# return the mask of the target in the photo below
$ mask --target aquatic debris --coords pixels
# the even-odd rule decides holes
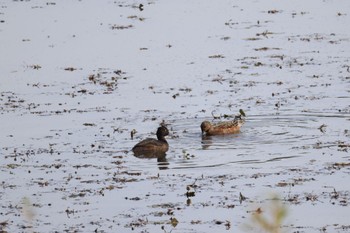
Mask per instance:
[[[339,147],[338,151],[342,151],[347,152],[348,150],[349,148],[350,150],[350,144],[346,144],[345,142],[339,141],[338,142],[338,149]]]
[[[344,16],[348,14],[344,13],[338,12],[337,15],[338,16]]]
[[[350,65],[344,65],[341,67],[346,68],[346,70],[349,74],[350,72]]]
[[[130,135],[132,140],[133,140],[134,136],[137,132],[136,129],[132,129],[134,130],[131,130]]]
[[[144,21],[145,19],[146,18],[139,17],[135,15],[130,16],[126,17],[130,19],[135,19],[140,21]]]
[[[263,66],[264,64],[260,62],[258,62],[254,64],[254,66],[259,67],[259,66]]]
[[[139,181],[138,179],[134,178],[128,178],[130,179],[126,178],[119,178],[113,177],[113,181],[117,183],[126,183]]]
[[[89,91],[85,89],[80,89],[82,90],[78,90],[77,93],[80,93],[85,94]],[[92,94],[91,92],[90,94]]]
[[[236,22],[232,22],[234,21],[231,19],[227,22],[225,22],[225,26],[229,26],[231,29],[233,25],[237,25],[240,23]]]
[[[215,116],[214,114],[215,110],[214,109],[211,113],[211,114],[214,120],[215,119],[220,119],[221,118],[221,114],[220,116]]]
[[[96,124],[92,123],[85,123],[82,125],[87,126],[96,126]]]
[[[210,58],[225,58],[225,56],[220,54],[216,54],[218,55],[212,55],[208,57]]]
[[[175,228],[178,224],[179,222],[175,217],[171,217],[170,220],[170,224]]]
[[[245,112],[241,109],[239,109],[239,113],[244,117],[246,117],[246,116]]]
[[[0,232],[6,233],[7,231],[5,229],[9,223],[9,220],[4,221],[0,222]]]
[[[188,160],[196,156],[194,155],[192,155],[185,150],[185,149],[182,150],[183,156],[183,158]]]
[[[239,200],[240,204],[243,204],[241,203],[247,199],[247,197],[245,196],[240,192],[239,195]]]
[[[192,91],[192,88],[184,87],[186,88],[179,88],[179,91],[186,92],[187,93]]]
[[[34,181],[34,183],[37,183],[40,187],[44,187],[49,185],[49,182],[47,181]]]
[[[144,9],[144,5],[143,4],[139,4],[138,9],[141,11],[145,10]]]
[[[350,225],[342,225],[340,226],[335,228],[335,229],[345,231],[349,231],[350,229]]]
[[[40,88],[40,83],[34,83],[33,82],[32,87],[35,87]],[[47,87],[49,85],[44,85],[44,87]],[[29,82],[27,85],[28,86],[30,86]],[[32,104],[34,104],[33,102]]]
[[[219,225],[220,225],[224,224],[226,228],[226,230],[229,230],[231,227],[231,222],[227,220],[225,221],[218,220],[214,220],[214,224]]]
[[[244,40],[251,41],[261,40],[261,38],[253,37],[248,38],[244,39]]]
[[[221,114],[218,116],[214,115],[215,111],[214,109],[211,113],[211,114],[213,118],[213,119],[230,118],[234,118],[239,117],[239,115],[231,114]],[[245,112],[241,109],[240,108],[239,112],[241,116],[246,117],[246,116]]]
[[[147,218],[145,219],[138,218],[138,219],[130,223],[129,226],[133,231],[135,228],[136,227],[140,227],[144,226],[148,224],[148,220]]]
[[[67,67],[63,69],[66,71],[73,71],[77,70],[77,68],[71,67]]]
[[[275,10],[268,10],[267,13],[270,14],[274,14],[282,12],[278,10],[273,9]]]
[[[306,193],[305,196],[306,201],[310,201],[313,202],[318,201],[318,196],[314,194],[310,193]]]
[[[133,25],[129,24],[131,25],[125,25],[127,26],[121,25],[115,25],[115,24],[111,26],[112,31],[113,30],[117,29],[115,30],[121,30],[128,29],[133,27]]]
[[[225,37],[221,37],[220,39],[225,41],[230,39],[230,37],[228,36],[223,36]]]
[[[66,213],[68,218],[70,218],[70,214],[73,214],[73,216],[75,211],[74,210],[70,210],[68,207],[65,211]]]
[[[299,13],[295,12],[293,12],[292,15],[293,18],[299,14],[302,16],[307,15],[305,14],[309,14],[309,12],[303,12],[303,11]]]
[[[196,196],[195,195],[195,192],[193,191],[189,191],[191,190],[190,186],[187,186],[186,188],[187,190],[185,194],[187,198],[192,197]]]
[[[30,68],[38,70],[42,68],[40,65],[33,65],[29,66]]]
[[[197,179],[195,179],[195,181],[193,183],[186,186],[186,191],[185,196],[189,199],[186,201],[190,201],[189,198],[190,197],[194,197],[195,195],[195,191],[194,189],[198,186],[195,184],[197,181]],[[187,203],[188,205],[190,204],[188,203]]]
[[[7,164],[7,168],[14,169],[18,167],[20,167],[20,165],[18,164]]]
[[[270,32],[266,30],[267,31],[265,31],[261,33],[257,33],[256,36],[263,36],[267,38],[268,38],[268,35],[272,35],[275,33],[271,32]]]
[[[143,200],[139,197],[133,197],[131,198],[125,197],[126,200],[138,201]]]
[[[331,202],[334,206],[336,203],[335,201],[338,201],[338,204],[342,206],[348,206],[349,204],[349,194],[350,194],[348,190],[344,191],[336,191],[335,187],[334,189],[333,187],[333,191],[328,194],[329,193],[322,193],[324,196],[325,194],[330,196]]]
[[[191,222],[190,223],[194,225],[197,224],[202,224],[202,221],[200,220],[191,220]]]
[[[74,193],[69,195],[68,197],[71,198],[83,197],[87,194],[84,192],[80,192],[78,193]]]
[[[337,162],[333,164],[332,167],[340,169],[338,168],[349,167],[350,167],[350,163],[346,162]]]
[[[327,132],[326,131],[326,129],[327,125],[323,124],[319,127],[317,128],[323,133]]]
[[[217,75],[216,77],[212,79],[212,82],[217,82],[221,84],[223,84],[223,82],[227,79],[223,79],[225,78],[221,75]]]
[[[275,48],[263,47],[261,48],[257,48],[253,50],[257,51],[261,51],[274,50],[280,50],[280,48]]]
[[[88,76],[88,80],[94,84],[99,85],[104,88],[104,90],[103,94],[109,94],[113,92],[118,86],[118,82],[121,80],[126,80],[129,78],[125,76],[126,72],[122,72],[124,71],[118,69],[116,70],[108,71],[105,69],[100,69],[94,74],[92,74]]]
[[[333,192],[331,194],[331,199],[338,199],[339,195],[339,193],[335,190],[337,189],[333,188]]]

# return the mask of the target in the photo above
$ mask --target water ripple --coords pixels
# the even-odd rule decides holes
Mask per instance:
[[[337,123],[336,130],[340,132],[343,121],[349,118],[348,114],[343,114],[308,113],[302,114],[269,116],[265,115],[256,115],[247,117],[246,124],[241,128],[241,133],[230,135],[207,137],[202,137],[199,125],[204,119],[195,118],[189,119],[178,119],[170,122],[170,126],[172,134],[177,136],[168,140],[170,145],[170,149],[167,154],[166,163],[162,162],[157,165],[161,169],[186,169],[246,165],[269,164],[273,163],[280,164],[286,161],[309,155],[314,151],[312,149],[319,141],[327,139],[332,140],[332,133],[338,135],[333,127],[330,133],[326,134],[320,131],[319,127],[323,124],[330,124]],[[157,160],[149,160],[141,166],[144,167],[154,167]]]

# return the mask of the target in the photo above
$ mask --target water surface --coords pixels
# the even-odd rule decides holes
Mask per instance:
[[[289,211],[282,229],[301,232],[347,232],[349,228],[349,122],[350,116],[349,93],[350,87],[348,13],[349,3],[345,0],[335,2],[318,0],[285,2],[265,1],[222,1],[214,4],[210,1],[150,1],[146,2],[112,1],[54,1],[46,2],[32,0],[0,3],[0,111],[1,129],[0,142],[1,197],[0,230],[12,232],[30,231],[41,232],[93,232],[247,232],[246,225],[253,225],[253,232],[259,232],[258,226],[251,223],[251,214],[260,207],[268,213],[271,194],[277,194]],[[130,150],[139,141],[147,137],[155,137],[156,128],[163,122],[168,125],[170,150],[163,159],[142,159],[135,157]],[[202,138],[199,125],[203,121],[231,120],[223,116],[234,116],[242,108],[247,114],[246,122],[239,134]],[[130,133],[135,129],[137,133],[132,140]],[[214,120],[213,115],[223,117]]]

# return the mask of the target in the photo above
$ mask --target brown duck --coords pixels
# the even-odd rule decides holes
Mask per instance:
[[[221,135],[239,133],[240,131],[241,126],[243,125],[245,121],[240,114],[239,116],[235,116],[234,120],[225,122],[221,122],[214,124],[208,121],[203,121],[201,125],[202,134],[208,136]]]

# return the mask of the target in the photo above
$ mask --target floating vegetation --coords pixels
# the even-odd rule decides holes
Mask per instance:
[[[215,58],[213,59],[221,58],[225,58],[225,56],[220,54],[215,54],[217,55],[210,55],[209,58]]]
[[[111,93],[117,88],[120,81],[122,80],[126,80],[129,78],[125,75],[127,74],[121,70],[115,70],[109,71],[105,69],[101,69],[97,71],[97,73],[89,75],[88,78],[89,81],[94,84],[103,87],[104,91],[103,94],[107,94]]]
[[[133,28],[133,25],[129,24],[131,25],[117,25],[115,24],[110,27],[112,30],[123,30]]]
[[[247,199],[247,197],[245,196],[240,192],[239,195],[239,200],[240,204],[243,204],[241,203]]]
[[[144,19],[146,18],[135,16],[137,15],[132,15],[127,17],[128,19],[132,19],[142,21],[146,20]]]
[[[280,50],[280,48],[273,48],[263,47],[261,48],[257,48],[253,50],[257,51],[261,51],[274,50]]]
[[[268,10],[267,12],[268,14],[272,14],[281,13],[281,11],[277,10],[273,9],[275,10]]]
[[[63,69],[66,71],[72,71],[70,72],[77,70],[77,68],[71,67],[67,67]]]
[[[326,129],[327,125],[323,124],[319,127],[317,128],[323,133],[327,132],[326,131]]]
[[[257,37],[249,37],[251,38],[247,38],[244,40],[250,41],[254,41],[261,40],[261,38]]]
[[[269,34],[270,35],[276,34],[272,32],[265,30],[267,31],[265,31],[261,33],[256,33],[256,35],[257,37],[262,36],[268,38]]]
[[[244,117],[246,117],[246,116],[245,112],[241,109],[239,109],[239,113]]]
[[[42,66],[38,65],[30,65],[32,66],[28,66],[33,69],[38,70],[42,68]]]

